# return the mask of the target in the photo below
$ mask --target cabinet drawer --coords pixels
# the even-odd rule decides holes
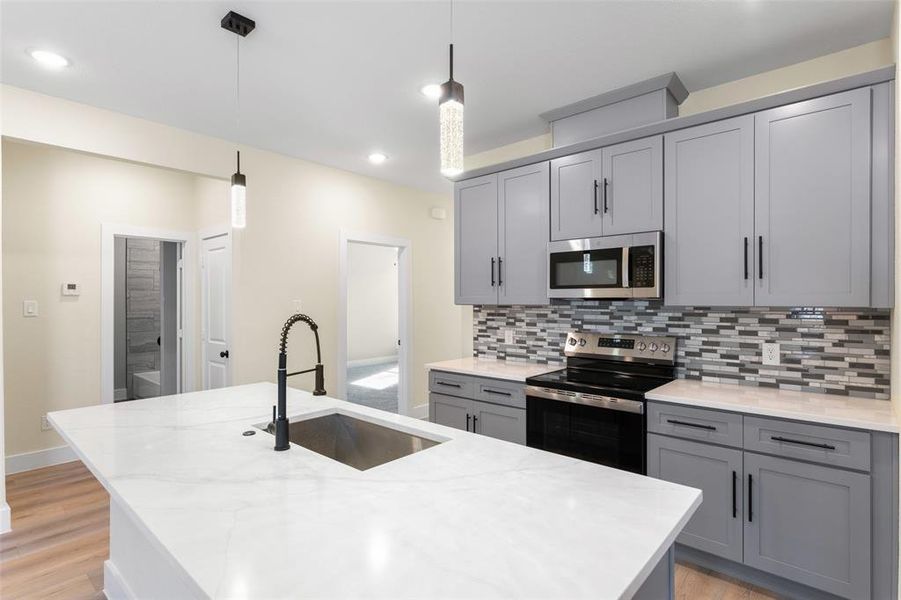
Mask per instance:
[[[832,427],[783,421],[774,419],[747,416],[744,420],[744,446],[746,450],[821,463],[833,466],[870,471],[871,444],[869,432],[841,429]]]
[[[648,402],[647,425],[648,431],[679,437],[738,447],[742,447],[742,416],[737,414],[664,403]]]
[[[523,384],[513,382],[488,379],[474,379],[475,391],[475,398],[482,401],[522,409],[526,408],[525,389]]]
[[[431,371],[429,378],[429,391],[437,393],[468,398],[472,398],[474,394],[474,378],[464,375],[439,371]]]

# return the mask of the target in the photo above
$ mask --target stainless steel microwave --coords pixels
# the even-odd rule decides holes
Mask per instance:
[[[606,298],[610,299],[627,298],[662,298],[662,231],[637,234],[551,242],[548,246],[548,296],[552,298]]]

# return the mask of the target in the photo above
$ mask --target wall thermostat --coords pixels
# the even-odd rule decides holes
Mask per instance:
[[[77,283],[63,283],[61,286],[61,294],[64,296],[80,296],[80,285]]]

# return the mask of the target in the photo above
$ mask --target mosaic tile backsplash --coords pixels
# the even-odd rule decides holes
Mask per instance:
[[[683,378],[882,399],[889,399],[890,311],[881,309],[666,307],[659,301],[553,300],[550,306],[474,306],[473,311],[474,355],[561,365],[564,360],[563,349],[566,333],[571,330],[673,336],[678,338],[676,364],[678,376]],[[779,366],[762,365],[762,342],[779,342],[781,355]],[[504,344],[507,329],[514,330],[514,344]]]

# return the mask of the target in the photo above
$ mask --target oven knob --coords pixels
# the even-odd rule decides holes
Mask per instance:
[[[576,339],[572,337],[571,336],[568,340],[569,345],[574,346],[577,344]]]
[[[666,353],[670,351],[671,348],[670,347],[668,344],[664,343],[661,348],[662,350],[662,352]]]
[[[579,345],[580,347],[584,347],[586,344],[587,343],[585,339],[584,338],[580,338],[579,341]]]
[[[657,346],[656,342],[652,342],[649,347],[650,351],[655,353],[658,348],[658,344]]]
[[[647,345],[644,341],[639,341],[637,345],[638,350],[641,352],[645,351],[647,349]]]

